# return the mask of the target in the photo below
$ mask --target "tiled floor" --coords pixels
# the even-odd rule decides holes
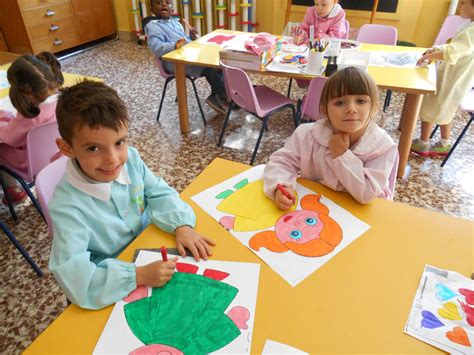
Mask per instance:
[[[132,43],[116,41],[66,59],[62,63],[64,71],[79,74],[103,78],[105,82],[115,88],[128,105],[131,122],[130,132],[131,144],[139,149],[144,160],[155,173],[163,177],[180,192],[216,157],[220,157],[245,163],[249,162],[260,126],[260,121],[240,111],[234,112],[226,132],[224,147],[217,149],[216,144],[223,120],[203,103],[209,125],[203,126],[193,95],[189,95],[192,132],[186,135],[180,135],[174,85],[170,85],[159,124],[155,119],[164,81],[158,76],[153,59],[146,47],[140,47]],[[0,236],[0,277],[2,284],[0,291],[0,352],[6,354],[19,353],[33,341],[65,308],[66,300],[47,268],[51,239],[48,235],[46,226],[30,203],[17,207],[20,221],[16,223],[12,221],[6,209],[0,205],[0,218],[4,220],[45,273],[44,277],[38,278],[9,241]],[[410,157],[411,171],[408,181],[398,180],[395,200],[409,205],[426,208],[462,218],[474,219],[474,203],[473,136],[469,132],[444,168],[439,167],[441,159],[422,159],[414,156]],[[270,120],[269,129],[262,142],[256,163],[265,163],[270,153],[280,147],[293,130],[292,121],[284,111]],[[398,141],[397,126],[403,97],[395,92],[392,103],[380,124]],[[287,81],[270,77],[252,77],[286,94]],[[455,137],[468,120],[467,113],[458,113],[453,130]],[[210,92],[204,79],[200,79],[198,88],[202,102]],[[295,99],[302,95],[302,91],[295,89],[292,95]]]

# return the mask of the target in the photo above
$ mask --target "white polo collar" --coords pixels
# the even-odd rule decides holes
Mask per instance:
[[[78,165],[77,168],[71,159],[69,159],[67,163],[66,170],[66,177],[68,182],[73,186],[82,192],[103,201],[107,201],[110,199],[112,183],[111,182],[107,183],[96,182],[86,177],[80,169]],[[126,165],[124,165],[118,177],[113,181],[115,181],[123,185],[128,185],[132,183],[127,170]]]

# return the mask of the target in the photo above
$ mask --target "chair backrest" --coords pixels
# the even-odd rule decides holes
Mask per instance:
[[[346,32],[345,37],[344,39],[348,39],[349,38],[350,30],[350,24],[346,19],[345,21],[345,28]]]
[[[49,164],[54,156],[59,152],[58,148],[56,144],[56,138],[60,138],[57,122],[55,121],[42,124],[34,127],[28,132],[27,136],[28,176],[22,176],[26,181],[30,182],[34,181],[36,176],[42,168]]]
[[[48,208],[48,204],[53,195],[56,186],[63,175],[65,171],[68,158],[64,156],[54,161],[43,168],[37,175],[35,184],[39,202],[47,222],[51,237],[52,235],[52,222],[49,215]]]
[[[437,45],[446,44],[447,40],[454,37],[460,25],[464,23],[470,22],[470,20],[462,18],[457,15],[448,15],[445,19],[435,40],[433,45]]]
[[[301,110],[301,116],[304,118],[314,120],[321,118],[320,109],[320,100],[322,91],[327,79],[326,77],[316,77],[311,80],[307,93],[303,99]]]
[[[380,44],[391,45],[396,45],[397,39],[397,30],[395,27],[391,26],[375,24],[364,24],[359,30],[356,40],[362,43]]]
[[[222,68],[224,76],[224,81],[226,88],[227,94],[238,106],[247,111],[257,114],[257,116],[262,117],[263,115],[252,84],[248,76],[243,70],[226,65],[221,62],[220,64]]]

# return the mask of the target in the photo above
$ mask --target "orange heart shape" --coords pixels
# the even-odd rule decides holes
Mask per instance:
[[[446,332],[446,334],[447,338],[453,342],[466,346],[471,346],[468,336],[465,330],[461,327],[454,327],[452,331],[450,331]]]

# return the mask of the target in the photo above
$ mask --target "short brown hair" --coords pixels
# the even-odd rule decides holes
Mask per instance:
[[[56,113],[60,135],[68,144],[72,144],[73,131],[85,125],[92,129],[102,127],[112,128],[116,131],[123,127],[128,127],[128,116],[126,106],[115,90],[103,83],[89,80],[85,80],[75,85],[67,88],[60,89],[59,97],[57,104]]]
[[[379,108],[379,98],[377,86],[371,76],[366,73],[366,72],[354,67],[348,67],[337,71],[332,75],[331,75],[325,84],[321,95],[320,104],[321,111],[327,112],[327,106],[330,100],[347,95],[368,95],[371,99],[370,119],[374,119]]]

